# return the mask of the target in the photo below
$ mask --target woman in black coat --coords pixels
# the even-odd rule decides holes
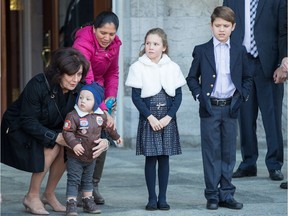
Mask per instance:
[[[80,52],[73,48],[64,48],[56,50],[52,57],[50,65],[46,68],[45,73],[38,74],[30,80],[19,97],[7,110],[3,115],[1,127],[1,162],[18,169],[34,173],[31,178],[29,190],[23,200],[23,204],[30,213],[35,214],[48,215],[49,213],[44,207],[45,204],[50,205],[54,211],[65,211],[66,209],[57,199],[55,195],[55,190],[57,185],[65,170],[64,151],[64,146],[67,146],[63,138],[62,133],[63,122],[67,113],[72,110],[76,100],[77,95],[82,85],[80,81],[85,77],[89,68],[89,64],[85,58]],[[93,156],[96,158],[108,147],[108,142],[105,138],[94,141],[100,144],[94,148]],[[49,175],[45,191],[40,199],[40,194],[41,184],[45,176],[49,170]]]

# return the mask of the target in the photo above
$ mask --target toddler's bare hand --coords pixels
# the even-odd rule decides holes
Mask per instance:
[[[83,155],[85,150],[82,145],[81,143],[79,144],[77,144],[73,149],[74,153],[78,156]]]

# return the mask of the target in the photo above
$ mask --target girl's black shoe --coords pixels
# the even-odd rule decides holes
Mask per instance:
[[[158,202],[157,205],[158,209],[161,210],[170,210],[170,205],[165,202],[161,203]]]
[[[286,182],[282,182],[280,185],[280,188],[285,189],[287,189],[287,180]]]
[[[157,204],[155,203],[150,203],[150,202],[146,205],[145,209],[148,211],[153,211],[157,210]]]

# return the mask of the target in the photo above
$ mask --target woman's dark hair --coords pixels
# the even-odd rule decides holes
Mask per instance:
[[[112,12],[108,11],[104,11],[99,14],[98,14],[94,20],[93,25],[96,28],[100,28],[104,25],[108,23],[113,23],[115,26],[117,32],[119,25],[119,20],[116,14]]]
[[[82,80],[84,80],[86,76],[90,66],[90,64],[86,59],[82,53],[74,48],[70,47],[68,48],[60,48],[54,51],[52,54],[51,62],[45,70],[45,74],[47,78],[51,84],[56,84],[60,82],[62,76],[65,74],[69,75],[73,75],[78,72],[81,66],[82,66]]]
[[[141,47],[144,45],[144,48],[140,51],[139,56],[143,56],[145,53],[145,46],[146,40],[148,36],[148,35],[153,34],[155,34],[159,36],[162,40],[163,46],[166,48],[164,52],[162,52],[168,55],[168,44],[167,35],[164,31],[163,29],[159,28],[152,28],[154,29],[150,29],[146,34],[144,40],[144,44],[142,44]]]
[[[88,22],[84,24],[80,27],[76,28],[75,29],[71,34],[71,37],[73,41],[75,40],[75,36],[77,31],[82,28],[88,26],[94,26],[94,28],[100,28],[104,25],[108,23],[113,23],[117,32],[119,25],[119,20],[116,14],[112,12],[108,11],[104,11],[100,13],[95,17],[94,21]]]

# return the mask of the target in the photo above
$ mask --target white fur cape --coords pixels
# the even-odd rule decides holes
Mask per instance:
[[[134,63],[130,66],[128,76],[125,85],[128,86],[141,89],[141,98],[145,98],[148,97],[153,96],[160,92],[162,87],[168,95],[174,97],[175,95],[175,90],[180,87],[186,84],[186,81],[184,77],[178,64],[174,63],[165,53],[157,64],[153,62],[144,54],[143,56],[139,57],[138,61]]]

